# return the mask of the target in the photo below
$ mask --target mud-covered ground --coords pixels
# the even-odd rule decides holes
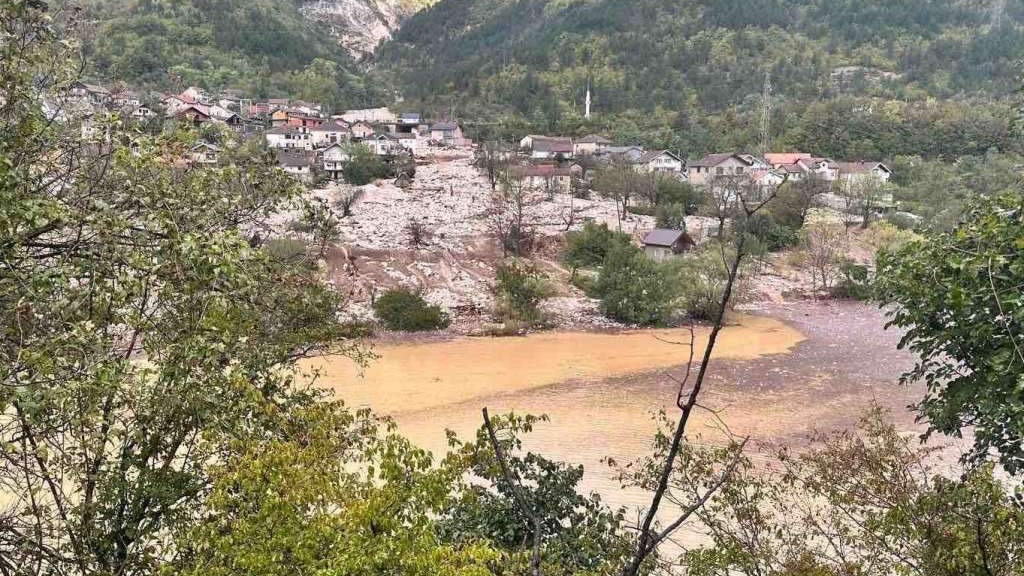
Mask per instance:
[[[358,381],[328,368],[323,384],[333,384],[338,394],[393,415],[402,433],[436,454],[444,453],[446,428],[468,437],[480,424],[480,409],[486,405],[493,413],[512,411],[548,415],[551,421],[538,426],[526,440],[526,446],[551,458],[585,465],[585,488],[598,491],[613,505],[637,506],[645,502],[645,494],[621,489],[602,460],[609,457],[623,464],[648,453],[655,426],[651,416],[661,409],[671,410],[677,387],[672,378],[682,376],[686,350],[680,348],[678,365],[661,360],[653,369],[630,364],[645,343],[632,334],[619,348],[601,343],[601,363],[630,365],[629,371],[609,371],[616,375],[603,378],[585,370],[585,376],[537,386],[517,381],[509,366],[523,366],[517,377],[525,381],[534,376],[532,367],[544,361],[545,346],[535,346],[529,358],[507,359],[496,351],[493,379],[509,383],[506,390],[459,384],[460,368],[467,359],[454,357],[445,362],[451,341],[382,346],[378,362],[401,364],[410,359],[432,354],[434,375],[424,374],[421,362],[407,372],[384,371],[390,378]],[[878,309],[859,303],[802,301],[788,304],[765,304],[753,313],[784,322],[789,327],[783,331],[733,327],[733,347],[746,338],[759,352],[748,355],[731,354],[712,362],[701,404],[716,412],[698,411],[690,431],[704,442],[722,441],[719,419],[736,435],[751,436],[752,446],[767,444],[799,447],[811,432],[850,429],[873,401],[890,410],[899,428],[913,435],[923,431],[906,407],[922,398],[922,387],[898,385],[899,376],[913,365],[911,354],[896,349],[900,334],[883,329],[884,315]],[[473,365],[478,379],[488,380],[486,356],[481,354]],[[502,339],[472,339],[486,345],[507,346]],[[415,393],[410,392],[407,378],[416,378]],[[465,352],[459,345],[449,349],[456,356]]]

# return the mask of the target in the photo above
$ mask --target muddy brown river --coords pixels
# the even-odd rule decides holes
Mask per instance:
[[[467,438],[481,425],[480,411],[546,414],[551,418],[526,438],[525,446],[551,458],[585,465],[584,489],[598,491],[612,506],[641,506],[648,500],[644,493],[621,489],[603,460],[609,457],[621,463],[647,454],[655,425],[651,415],[672,405],[677,387],[672,378],[682,376],[688,355],[686,329],[612,333],[543,333],[521,338],[462,338],[439,342],[380,345],[374,348],[379,357],[362,373],[346,359],[325,359],[314,362],[322,371],[320,383],[332,389],[351,406],[368,407],[394,418],[401,432],[436,455],[446,449],[445,430],[450,429]],[[702,402],[719,414],[700,413],[690,430],[705,442],[720,441],[723,422],[734,434],[749,435],[756,442],[798,444],[811,430],[850,427],[872,399],[893,410],[893,417],[909,431],[916,428],[906,406],[921,396],[921,390],[895,384],[899,374],[911,366],[911,357],[894,349],[900,335],[883,330],[884,318],[877,310],[857,303],[807,303],[773,306],[753,314],[735,315],[719,339]],[[708,330],[698,328],[696,358],[700,357]]]

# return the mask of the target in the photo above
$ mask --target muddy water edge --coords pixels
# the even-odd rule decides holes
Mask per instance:
[[[683,329],[613,333],[542,333],[523,338],[460,338],[442,342],[380,344],[374,350],[380,356],[362,373],[346,359],[320,359],[311,363],[322,371],[319,384],[332,390],[350,406],[371,408],[395,419],[401,433],[436,455],[444,453],[446,428],[468,439],[480,424],[480,408],[486,405],[492,413],[507,412],[545,414],[551,418],[526,439],[526,447],[554,459],[585,465],[584,489],[598,491],[612,506],[641,506],[647,495],[620,487],[604,460],[627,462],[647,454],[656,424],[651,417],[662,409],[669,410],[688,355],[689,332]],[[895,380],[913,364],[910,355],[896,350],[899,334],[883,330],[884,318],[878,310],[861,304],[801,302],[767,307],[753,313],[734,316],[720,338],[701,403],[718,412],[716,417],[704,411],[694,422],[690,433],[705,442],[720,442],[722,425],[759,443],[798,444],[812,431],[851,427],[872,400],[890,408],[902,429],[917,429],[906,407],[922,394],[920,389],[898,385]],[[700,357],[708,330],[696,329],[696,358]]]

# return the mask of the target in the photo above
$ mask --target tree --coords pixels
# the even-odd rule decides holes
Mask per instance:
[[[340,222],[333,210],[324,199],[317,198],[304,204],[301,216],[290,225],[291,229],[308,235],[310,239],[310,245],[316,249],[317,258],[322,259],[326,258],[328,246],[337,242],[341,239]]]
[[[487,418],[486,425],[478,430],[474,441],[464,443],[453,438],[451,443],[455,456],[461,459],[479,480],[462,492],[440,520],[440,530],[444,540],[457,544],[473,543],[482,538],[498,548],[512,553],[509,574],[527,574],[535,549],[541,573],[550,576],[609,573],[628,553],[629,541],[622,529],[622,514],[608,508],[596,494],[580,495],[578,487],[584,473],[583,467],[548,460],[543,455],[522,451],[522,437],[546,418],[509,414]]]
[[[603,264],[608,253],[615,245],[629,245],[631,240],[628,234],[610,230],[606,224],[597,224],[593,222],[586,222],[580,230],[566,233],[566,245],[563,255],[563,261],[571,267],[574,274],[578,268],[595,268]]]
[[[768,211],[779,223],[795,230],[799,230],[806,223],[808,214],[814,203],[816,197],[829,191],[830,187],[829,183],[816,174],[808,174],[805,178],[798,181],[788,181],[781,186]]]
[[[393,172],[383,160],[366,146],[362,144],[356,144],[350,148],[350,159],[345,163],[342,173],[347,183],[354,185],[363,185],[368,184],[378,179],[391,176]]]
[[[546,278],[533,266],[520,260],[508,260],[498,266],[496,276],[497,281],[495,287],[496,315],[502,322],[528,328],[541,323],[544,319],[539,307],[542,300],[550,295],[551,291]]]
[[[480,540],[454,544],[442,542],[436,518],[452,508],[452,487],[458,487],[467,465],[453,457],[434,468],[431,456],[395,434],[394,428],[363,412],[353,413],[336,404],[325,402],[295,413],[278,438],[264,439],[258,436],[241,441],[229,458],[213,467],[208,505],[199,520],[175,537],[175,555],[164,571],[174,576],[227,576],[241,572],[256,576],[284,576],[289,574],[327,572],[358,575],[393,574],[460,576],[483,576],[491,573],[488,566],[499,559],[501,553]]]
[[[677,288],[663,267],[646,256],[643,251],[630,244],[615,243],[608,250],[594,288],[601,300],[601,313],[621,322],[640,325],[668,325],[676,306]]]
[[[656,188],[653,174],[639,173],[630,162],[623,160],[616,160],[595,172],[593,183],[593,187],[602,197],[616,201],[618,223],[621,231],[621,222],[628,212],[629,206],[633,200],[642,199],[649,201],[656,198]]]
[[[897,572],[919,576],[957,576],[966,574],[1014,576],[1020,573],[1020,558],[1024,551],[1024,513],[994,474],[992,465],[961,469],[943,462],[934,448],[925,447],[899,433],[879,408],[873,408],[863,416],[856,430],[812,435],[808,448],[795,455],[784,450],[771,455],[779,464],[769,467],[755,466],[749,458],[741,458],[727,485],[697,512],[701,526],[715,544],[686,552],[683,559],[694,576],[785,574],[800,574],[886,576]],[[706,471],[731,461],[731,455],[710,450],[695,450],[689,457],[706,464],[679,470],[672,483],[682,492],[708,481]]]
[[[506,171],[502,176],[499,188],[492,193],[490,205],[487,212],[487,218],[492,232],[501,244],[504,255],[520,257],[526,255],[532,249],[533,223],[529,208],[540,201],[534,190],[526,184],[522,178],[518,178]]]
[[[420,295],[405,289],[390,289],[373,302],[373,309],[378,318],[384,323],[388,330],[397,331],[425,331],[442,329],[450,325],[450,319],[440,306],[428,304]]]
[[[490,185],[492,192],[496,190],[498,184],[509,163],[508,158],[512,153],[509,147],[502,142],[494,141],[487,141],[480,145],[475,153],[474,164],[483,174]]]
[[[335,203],[335,207],[341,212],[340,217],[342,218],[346,218],[352,215],[354,206],[363,195],[363,191],[355,188],[345,188],[339,195]]]
[[[958,226],[948,233],[934,234],[879,256],[875,283],[878,299],[889,306],[890,325],[907,330],[899,345],[918,355],[917,366],[903,377],[904,381],[923,381],[929,390],[916,408],[931,430],[958,436],[967,427],[974,429],[974,459],[982,459],[991,451],[997,452],[1005,469],[1018,474],[1024,469],[1024,411],[1021,388],[1024,376],[1021,336],[1024,326],[1020,286],[1024,278],[1021,254],[1024,222],[1021,217],[1024,195],[1019,189],[976,202]]]
[[[137,147],[128,150],[114,125],[110,147],[84,147],[75,127],[48,121],[40,100],[58,102],[75,77],[62,68],[75,57],[67,53],[42,2],[1,2],[0,15],[5,38],[0,79],[4,96],[0,118],[0,301],[0,486],[5,502],[0,517],[0,572],[23,574],[149,574],[162,562],[172,535],[201,509],[212,482],[207,465],[230,454],[234,441],[256,431],[271,438],[293,409],[313,401],[295,370],[295,361],[315,352],[361,354],[337,319],[341,302],[307,266],[278,259],[249,241],[254,232],[270,230],[269,217],[286,209],[300,192],[287,176],[258,162],[198,170],[182,170],[166,159],[183,157],[190,144],[177,138],[136,138]]]
[[[744,198],[753,197],[751,180],[745,175],[716,175],[709,180],[700,210],[700,214],[716,219],[718,228],[716,236],[719,240],[723,240],[726,234],[725,227],[727,222],[735,219],[742,213],[743,207],[742,203]]]
[[[828,292],[832,287],[840,272],[847,243],[847,236],[840,227],[826,222],[815,222],[805,226],[800,232],[801,246],[807,265],[811,272],[812,290]]]
[[[844,213],[844,223],[848,229],[858,222],[862,228],[867,228],[879,204],[883,198],[885,187],[881,181],[870,175],[863,175],[847,181],[842,188],[841,195],[844,201],[845,208]]]

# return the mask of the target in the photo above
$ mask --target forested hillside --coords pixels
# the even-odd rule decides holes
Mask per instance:
[[[367,91],[356,66],[325,25],[304,18],[298,9],[302,2],[286,0],[90,0],[73,4],[83,7],[87,72],[102,80],[120,80],[132,85],[166,89],[195,85],[213,89],[228,87],[244,89],[253,96],[290,95],[338,105],[359,104],[376,99]],[[73,2],[54,2],[55,7]]]
[[[691,155],[709,149],[751,145],[757,138],[762,88],[766,72],[771,74],[774,105],[773,137],[779,145],[799,146],[838,156],[887,156],[912,153],[943,156],[1011,147],[1009,102],[1018,81],[1017,63],[1024,57],[1024,5],[1018,0],[737,0],[444,0],[414,16],[379,54],[379,65],[406,97],[436,111],[453,110],[462,118],[499,120],[501,127],[575,132],[600,129],[623,138],[673,148]],[[588,125],[581,116],[588,81],[594,93],[594,119]]]

